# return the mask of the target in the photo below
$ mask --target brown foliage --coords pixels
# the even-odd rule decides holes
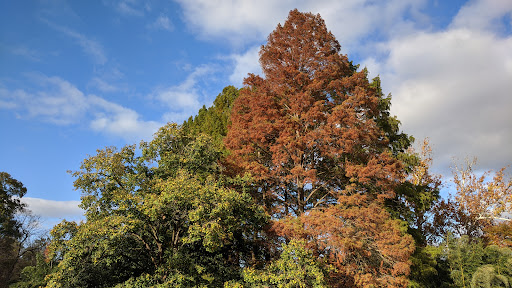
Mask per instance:
[[[486,240],[491,244],[497,245],[503,247],[507,247],[512,248],[512,221],[505,221],[507,222],[502,222],[495,225],[490,226],[485,229]]]
[[[259,184],[255,197],[264,204],[269,213],[285,215],[299,215],[312,208],[336,202],[338,196],[355,186],[362,187],[369,193],[389,195],[391,191],[388,186],[396,181],[400,166],[384,151],[388,141],[374,120],[378,113],[378,95],[369,83],[365,70],[357,72],[346,56],[340,54],[340,45],[326,27],[320,16],[293,10],[283,26],[279,25],[268,37],[268,43],[260,50],[260,62],[266,78],[250,74],[245,80],[245,85],[234,104],[231,117],[232,124],[225,139],[226,146],[232,151],[231,161],[250,173]]]
[[[293,10],[284,25],[280,25],[268,36],[268,43],[260,49],[260,62],[266,78],[250,74],[245,80],[245,85],[233,106],[229,130],[225,140],[226,147],[231,150],[230,161],[242,171],[251,173],[255,182],[253,194],[272,216],[281,220],[274,223],[273,232],[286,238],[304,238],[317,252],[317,256],[338,269],[331,276],[331,284],[336,287],[361,287],[373,285],[384,287],[406,287],[410,264],[408,259],[414,249],[412,238],[404,233],[406,227],[400,227],[399,221],[391,219],[384,207],[384,200],[394,197],[394,189],[403,179],[403,167],[389,152],[388,139],[378,125],[380,91],[369,83],[366,70],[358,72],[345,55],[340,55],[340,45],[326,27],[320,16]]]
[[[304,238],[310,241],[309,245],[315,250],[316,254],[335,267],[331,274],[330,280],[332,287],[406,287],[408,283],[407,276],[409,272],[410,263],[409,258],[414,250],[414,243],[411,235],[404,235],[405,227],[401,227],[399,220],[393,220],[378,201],[371,201],[365,194],[356,194],[349,196],[341,196],[338,204],[324,209],[315,209],[295,219],[285,219],[276,223],[275,228],[279,234],[290,235],[295,238]]]

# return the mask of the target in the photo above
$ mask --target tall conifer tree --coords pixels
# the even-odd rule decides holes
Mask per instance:
[[[405,234],[406,227],[391,218],[385,207],[384,200],[395,197],[394,189],[403,180],[404,170],[400,162],[395,158],[383,122],[388,120],[382,112],[382,93],[378,84],[369,81],[365,69],[359,71],[340,51],[341,47],[320,16],[293,10],[284,25],[280,25],[269,35],[267,44],[261,47],[260,60],[264,77],[251,74],[247,77],[232,110],[231,125],[225,140],[226,147],[232,151],[231,160],[243,171],[250,172],[256,182],[253,192],[255,197],[275,219],[273,230],[286,238],[305,238],[322,260],[337,268],[332,271],[329,282],[332,287],[405,287],[408,282],[406,277],[409,272],[409,258],[414,248],[412,237]]]
[[[268,43],[261,48],[260,59],[265,78],[250,74],[245,80],[245,85],[234,105],[231,117],[232,124],[225,141],[226,145],[232,152],[232,158],[261,182],[258,193],[268,211],[299,215],[311,208],[335,202],[340,195],[363,193],[377,197],[392,197],[392,185],[398,180],[401,167],[391,156],[387,148],[389,143],[384,131],[378,126],[380,91],[369,82],[366,70],[358,71],[345,55],[340,54],[340,46],[319,15],[308,14],[293,10],[284,25],[280,25],[268,36]]]

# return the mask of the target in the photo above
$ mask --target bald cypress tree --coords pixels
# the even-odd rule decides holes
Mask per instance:
[[[224,143],[231,152],[231,162],[238,166],[240,171],[250,173],[254,180],[253,195],[274,218],[273,231],[286,239],[304,238],[322,260],[335,267],[328,282],[331,287],[404,287],[408,285],[409,258],[414,249],[412,237],[406,234],[403,225],[386,211],[385,200],[395,198],[395,189],[403,180],[405,173],[402,163],[395,156],[410,144],[410,138],[399,133],[397,120],[389,115],[389,98],[383,98],[379,80],[369,81],[366,69],[360,70],[340,52],[341,47],[320,16],[292,10],[284,24],[279,26],[269,35],[267,44],[261,46],[260,61],[264,77],[251,74],[245,79],[243,87],[232,108],[231,123]]]
[[[381,95],[380,88],[368,80],[366,70],[359,71],[340,51],[341,47],[320,16],[293,10],[284,25],[278,25],[268,38],[268,43],[260,49],[260,62],[265,76],[249,75],[245,80],[245,85],[234,105],[231,117],[232,123],[224,144],[232,151],[232,159],[252,175],[261,185],[258,190],[259,198],[266,206],[268,211],[289,214],[300,215],[311,208],[336,203],[338,196],[363,192],[374,198],[393,197],[393,186],[400,176],[400,163],[391,157],[388,138],[384,130],[379,126]]]

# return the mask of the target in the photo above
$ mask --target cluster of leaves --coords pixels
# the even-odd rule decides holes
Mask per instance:
[[[292,10],[286,21],[272,32],[259,54],[264,76],[248,75],[241,90],[228,86],[219,94],[212,107],[202,109],[182,125],[167,124],[156,133],[151,141],[118,149],[108,147],[85,159],[79,171],[73,172],[75,187],[83,193],[81,206],[85,211],[86,221],[79,223],[64,221],[53,228],[45,260],[25,271],[17,287],[31,287],[32,283],[51,287],[510,287],[512,263],[511,239],[512,225],[510,221],[496,222],[512,208],[512,182],[507,182],[502,168],[491,181],[486,181],[488,174],[476,178],[471,168],[455,170],[456,197],[448,200],[440,200],[440,177],[431,173],[432,151],[426,139],[418,153],[410,148],[414,138],[400,131],[398,118],[390,116],[391,95],[383,95],[379,77],[369,80],[366,69],[361,70],[340,53],[341,47],[320,16]],[[15,227],[7,222],[0,227]]]

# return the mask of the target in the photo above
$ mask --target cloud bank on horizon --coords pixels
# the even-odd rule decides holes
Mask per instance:
[[[258,61],[259,48],[276,25],[283,22],[291,9],[319,13],[340,43],[350,59],[368,68],[371,77],[380,76],[385,93],[392,93],[392,112],[403,123],[402,130],[418,139],[429,137],[434,149],[434,169],[447,174],[453,157],[477,156],[482,170],[497,169],[512,163],[512,52],[512,0],[474,0],[449,2],[418,0],[369,1],[361,0],[340,1],[332,0],[298,1],[235,1],[178,0],[166,7],[156,7],[155,1],[103,1],[103,7],[97,18],[108,25],[94,29],[95,25],[66,1],[56,1],[53,6],[35,11],[33,22],[52,32],[47,41],[58,41],[63,47],[44,45],[38,50],[37,42],[0,35],[1,58],[11,67],[18,63],[11,59],[23,59],[23,69],[10,72],[5,67],[0,72],[0,112],[3,121],[33,123],[55,127],[75,127],[84,133],[95,148],[102,148],[93,140],[103,136],[117,143],[132,143],[148,138],[167,121],[180,122],[195,114],[202,105],[209,106],[225,85],[241,87],[243,79],[248,73],[262,74]],[[40,198],[59,200],[62,194],[48,195],[44,191],[29,199],[29,207],[47,217],[53,217],[53,211],[65,211],[64,207]],[[75,50],[70,62],[79,57],[81,73],[58,69],[63,65],[53,63]],[[116,33],[130,31],[132,43],[124,43]],[[160,50],[150,48],[158,44],[168,45]],[[0,169],[11,169],[3,164]]]

